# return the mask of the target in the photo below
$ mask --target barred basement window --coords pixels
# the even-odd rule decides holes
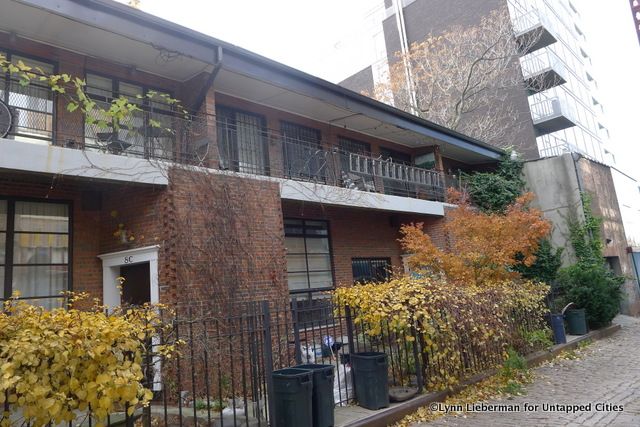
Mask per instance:
[[[0,199],[0,278],[4,283],[4,291],[0,300],[8,299],[16,291],[20,293],[20,298],[34,304],[47,308],[60,307],[63,300],[60,293],[70,289],[70,210],[68,204],[56,202],[40,202],[9,199]]]
[[[363,283],[382,282],[390,279],[391,269],[391,262],[390,258],[352,258],[352,270],[354,283]]]

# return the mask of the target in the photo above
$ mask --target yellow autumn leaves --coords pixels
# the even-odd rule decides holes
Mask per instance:
[[[526,319],[529,328],[541,328],[546,310],[544,301],[549,289],[547,285],[530,282],[516,283],[508,281],[493,283],[489,286],[453,286],[442,280],[426,278],[415,278],[404,276],[379,284],[367,284],[335,289],[333,296],[337,307],[347,305],[353,309],[354,323],[362,325],[369,335],[375,336],[392,331],[415,330],[422,350],[428,357],[426,377],[429,389],[442,389],[453,386],[478,367],[469,363],[471,356],[493,361],[494,365],[501,362],[506,347],[522,341],[516,322]]]
[[[0,415],[0,426],[5,427],[28,422],[36,427],[51,423],[56,424],[74,420],[90,411],[98,424],[104,423],[108,414],[123,410],[128,406],[130,412],[151,400],[152,392],[143,386],[144,370],[143,358],[148,350],[160,355],[166,355],[175,350],[172,346],[151,346],[151,337],[157,334],[162,325],[156,309],[150,308],[119,310],[107,314],[103,309],[83,311],[74,308],[46,310],[13,299],[6,303],[0,317],[0,406],[8,405],[9,410]]]

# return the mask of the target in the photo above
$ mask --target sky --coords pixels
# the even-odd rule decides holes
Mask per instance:
[[[247,49],[314,75],[335,82],[364,68],[374,49],[365,21],[367,15],[377,10],[382,0],[243,0],[229,1],[207,0],[141,0],[142,10]],[[628,0],[574,0],[580,12],[593,65],[593,74],[598,82],[600,99],[605,109],[605,124],[609,130],[611,138],[610,146],[615,154],[618,168],[635,177],[640,179],[640,138],[638,130],[640,122],[640,49]]]

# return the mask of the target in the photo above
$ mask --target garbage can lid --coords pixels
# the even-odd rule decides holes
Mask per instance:
[[[285,378],[293,378],[309,376],[311,375],[311,371],[307,369],[289,368],[283,368],[285,369],[276,370],[272,372],[273,376]]]
[[[351,353],[352,358],[353,357],[364,358],[376,358],[382,356],[386,356],[386,353],[382,352],[359,352],[357,353]]]
[[[320,370],[329,369],[333,370],[334,366],[333,365],[325,364],[303,364],[295,366],[295,369],[316,370]]]

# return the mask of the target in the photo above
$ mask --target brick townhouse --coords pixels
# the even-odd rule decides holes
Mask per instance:
[[[110,123],[98,126],[78,111],[68,112],[66,98],[35,82],[23,87],[9,75],[0,76],[0,108],[6,105],[4,122],[0,121],[0,278],[4,300],[17,290],[24,298],[49,307],[59,304],[58,294],[63,290],[86,291],[112,306],[124,301],[195,305],[211,301],[295,300],[322,303],[323,291],[357,281],[384,277],[391,269],[402,269],[402,253],[398,240],[400,224],[419,220],[438,243],[446,244],[442,228],[448,210],[455,208],[444,202],[445,187],[455,183],[455,173],[493,165],[502,153],[498,149],[242,49],[109,0],[0,0],[0,51],[13,62],[22,61],[51,73],[66,73],[86,79],[88,96],[104,105],[122,94],[140,105],[142,111],[134,113],[126,130]],[[188,118],[174,112],[171,105],[146,96],[151,91],[178,98],[193,115]],[[117,276],[126,277],[122,292],[117,288]]]

